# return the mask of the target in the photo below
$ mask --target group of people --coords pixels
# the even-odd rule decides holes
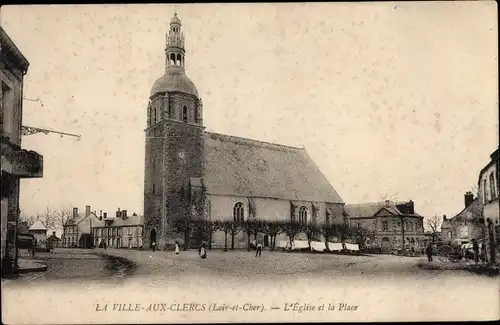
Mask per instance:
[[[472,244],[473,258],[476,264],[479,263],[480,255],[479,249],[479,245],[476,239],[472,239]],[[431,262],[433,261],[433,256],[435,249],[433,244],[429,243],[425,251],[428,258],[428,261]],[[468,253],[470,252],[466,249],[464,249],[463,254],[467,262],[469,256]]]
[[[206,259],[207,257],[207,250],[206,243],[202,243],[198,251],[199,255],[201,259]],[[262,245],[261,241],[257,242],[254,239],[253,245],[254,243],[254,247],[256,247],[256,257],[262,255]],[[177,256],[180,252],[180,246],[178,241],[175,241],[174,250],[174,251]],[[153,241],[151,244],[152,250],[154,253],[156,250],[156,242]]]

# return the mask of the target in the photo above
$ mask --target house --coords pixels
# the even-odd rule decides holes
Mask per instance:
[[[119,207],[114,216],[108,216],[107,213],[99,217],[99,221],[93,225],[93,229],[94,247],[101,247],[106,242],[107,247],[122,248],[140,248],[143,244],[143,218],[135,213],[131,215],[128,214],[127,210],[120,210]]]
[[[93,247],[92,230],[94,224],[99,222],[99,218],[97,217],[96,213],[91,211],[91,207],[87,205],[84,214],[80,214],[77,207],[74,207],[72,216],[67,220],[63,226],[62,247],[75,247],[88,248]]]
[[[47,238],[47,248],[51,249],[60,247],[61,243],[61,239],[56,236],[56,231],[53,231],[51,236]]]
[[[410,250],[419,251],[425,246],[425,238],[423,224],[423,217],[414,211],[414,201],[400,202],[395,202],[387,200],[382,202],[365,203],[357,204],[346,204],[345,210],[349,216],[351,226],[364,228],[368,230],[372,233],[373,241],[367,241],[366,245],[381,248],[382,252],[388,253],[394,250],[402,250],[404,248]]]
[[[9,276],[17,272],[17,232],[20,209],[19,204],[20,180],[30,178],[41,178],[43,174],[43,157],[35,151],[23,149],[21,145],[23,101],[22,100],[24,76],[27,72],[29,63],[15,44],[9,37],[2,27],[0,27],[0,87],[1,119],[2,131],[0,136],[1,168],[1,264],[2,276]]]
[[[40,220],[36,220],[32,226],[28,229],[28,233],[32,234],[33,235],[35,240],[36,240],[36,247],[37,249],[41,249],[43,250],[47,248],[47,229],[42,223]]]
[[[474,198],[474,194],[468,191],[464,196],[465,206],[463,210],[452,218],[443,217],[443,221],[441,227],[441,242],[453,245],[460,245],[464,243],[468,243],[472,241],[472,239],[480,240],[483,235],[483,218],[482,220],[483,206],[481,200],[478,198]]]
[[[182,244],[184,236],[176,232],[174,223],[189,219],[204,219],[214,221],[240,221],[252,219],[271,220],[296,220],[303,223],[316,222],[345,222],[343,200],[326,178],[304,148],[289,146],[205,131],[203,120],[203,104],[195,84],[186,76],[185,65],[186,56],[181,22],[176,13],[170,22],[170,29],[166,37],[166,66],[163,75],[153,84],[147,108],[147,123],[145,145],[144,212],[144,243],[149,246],[154,241],[161,247],[178,241]],[[220,230],[211,236],[212,247],[224,246],[224,235]],[[243,231],[235,236],[235,247],[246,247],[248,239]],[[191,234],[187,244],[191,247],[199,247],[202,240],[201,236]],[[269,238],[264,235],[264,246],[269,243]],[[281,234],[276,241],[285,239]]]
[[[497,256],[500,250],[500,227],[499,194],[500,190],[499,179],[500,175],[499,156],[499,148],[490,155],[490,161],[482,169],[479,174],[478,181],[479,193],[479,197],[483,205],[483,222],[485,229],[483,238],[487,252],[487,260],[492,263],[499,263]]]

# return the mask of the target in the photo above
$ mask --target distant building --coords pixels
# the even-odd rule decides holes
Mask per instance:
[[[2,276],[9,276],[17,271],[17,236],[18,220],[20,211],[19,204],[20,179],[42,177],[43,171],[43,157],[36,152],[26,150],[21,148],[23,79],[28,69],[29,63],[6,33],[0,26],[0,76],[1,132],[0,142],[1,160],[1,258],[1,270]]]
[[[474,198],[474,194],[468,191],[464,196],[465,208],[459,213],[450,219],[443,215],[443,221],[441,227],[441,242],[448,244],[459,245],[470,242],[474,239],[480,240],[483,235],[483,223],[482,218],[483,206],[481,200],[478,198]]]
[[[51,236],[47,238],[47,248],[51,249],[60,247],[61,245],[61,239],[56,236],[56,231],[53,231]]]
[[[94,224],[99,222],[99,219],[95,213],[91,211],[91,207],[86,205],[85,213],[83,214],[78,213],[78,208],[74,206],[72,216],[67,220],[63,226],[62,247],[75,247],[88,248],[93,247],[92,230]]]
[[[35,240],[36,240],[36,248],[39,249],[46,249],[47,241],[47,228],[38,220],[36,220],[34,224],[28,229],[28,233],[32,234],[33,235]]]
[[[380,247],[384,253],[388,253],[394,250],[401,250],[404,242],[405,249],[419,251],[425,246],[425,240],[423,224],[423,217],[418,214],[414,211],[414,205],[413,201],[403,202],[394,202],[387,200],[384,202],[366,203],[358,204],[349,204],[344,207],[350,219],[350,225],[364,228],[372,232],[374,241],[368,241],[365,245],[375,247]]]
[[[499,193],[500,189],[499,180],[500,174],[499,151],[498,149],[490,155],[491,160],[486,165],[480,172],[478,180],[479,192],[479,197],[483,205],[483,220],[485,228],[483,239],[487,248],[487,260],[493,263],[498,263],[497,255],[500,249],[500,228]]]
[[[93,230],[94,245],[97,247],[101,247],[106,242],[107,247],[122,248],[138,248],[143,246],[143,217],[136,214],[128,215],[127,210],[123,210],[117,209],[115,216],[109,216],[105,212],[103,217],[99,217],[100,221],[94,225]]]

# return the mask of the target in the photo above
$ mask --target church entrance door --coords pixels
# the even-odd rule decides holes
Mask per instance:
[[[270,236],[266,235],[264,237],[264,247],[268,247],[269,245],[269,237]]]
[[[157,240],[156,239],[156,230],[154,229],[152,229],[150,233],[150,248],[152,248],[152,243],[155,242],[155,244]]]

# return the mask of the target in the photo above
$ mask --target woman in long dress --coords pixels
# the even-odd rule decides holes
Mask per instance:
[[[205,259],[207,256],[206,250],[206,246],[205,243],[203,243],[200,249],[200,255],[201,259]]]
[[[175,245],[175,252],[176,256],[178,253],[179,255],[180,249],[178,242],[176,240]]]

